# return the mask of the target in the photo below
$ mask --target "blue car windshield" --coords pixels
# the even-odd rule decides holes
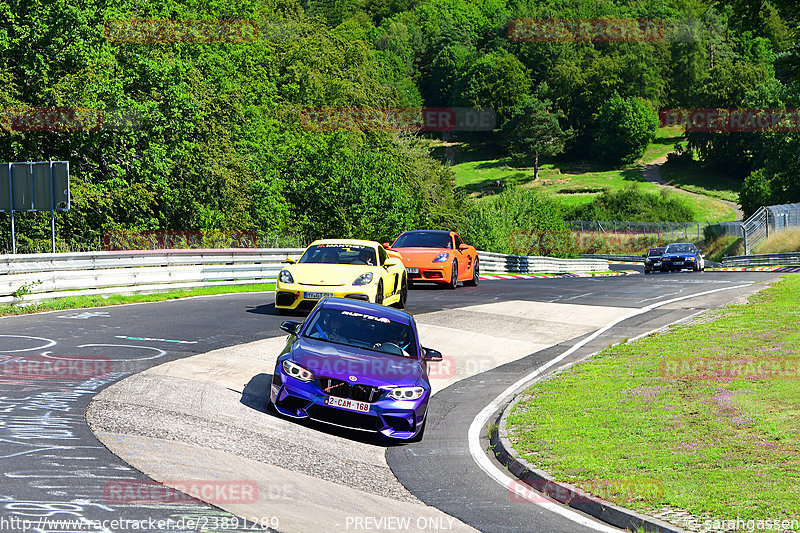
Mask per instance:
[[[694,253],[695,249],[693,245],[689,244],[671,244],[666,247],[665,253]]]
[[[418,354],[415,331],[412,326],[393,321],[388,318],[361,312],[337,309],[322,308],[312,316],[304,333],[304,337],[400,356],[417,358]]]
[[[300,259],[298,263],[317,263],[340,264],[371,265],[376,265],[376,250],[372,247],[363,245],[339,244],[320,244],[309,247]]]
[[[435,248],[439,248],[452,249],[452,243],[450,234],[446,233],[432,232],[408,232],[401,235],[392,246],[394,248],[412,247]]]

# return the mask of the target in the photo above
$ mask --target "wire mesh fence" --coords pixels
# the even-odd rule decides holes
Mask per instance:
[[[744,240],[745,254],[749,255],[760,243],[769,238],[770,234],[793,229],[800,228],[800,203],[793,203],[761,207],[742,224],[742,228]]]
[[[705,228],[710,225],[708,223],[692,222],[645,222],[623,221],[565,221],[566,225],[573,231],[578,231],[582,233],[653,235],[660,239],[667,240],[681,240],[690,241],[699,240],[703,238]]]

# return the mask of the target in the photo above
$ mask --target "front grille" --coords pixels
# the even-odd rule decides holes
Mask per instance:
[[[389,426],[391,426],[393,430],[397,431],[408,432],[413,431],[411,423],[406,417],[402,417],[394,416],[384,415],[384,419]]]
[[[377,416],[320,405],[313,405],[308,411],[310,417],[315,420],[353,429],[361,429],[371,431],[379,431],[383,425]]]
[[[442,279],[443,277],[442,273],[438,271],[429,271],[424,273],[425,278],[436,279]]]
[[[284,409],[291,411],[298,411],[305,408],[308,405],[309,401],[292,395],[288,395],[284,398],[276,402],[278,406]]]
[[[278,292],[276,295],[276,303],[277,305],[286,307],[291,306],[294,302],[296,298],[294,293],[288,292]]]
[[[371,403],[375,402],[383,395],[384,391],[376,387],[360,384],[352,384],[342,380],[322,376],[319,380],[320,389],[327,394],[336,397],[353,399],[353,400]]]

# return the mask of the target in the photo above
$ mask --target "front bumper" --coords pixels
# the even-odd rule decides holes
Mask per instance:
[[[452,269],[451,265],[446,263],[442,263],[442,266],[406,267],[407,275],[407,279],[411,281],[447,282],[449,283]]]
[[[322,297],[307,296],[311,293],[324,294],[325,296],[347,298],[370,302],[374,302],[378,287],[373,283],[361,286],[310,286],[294,284],[283,284],[279,282],[276,286],[275,295],[275,307],[280,309],[306,311],[311,310]]]
[[[690,269],[694,269],[698,263],[694,258],[682,258],[676,259],[662,260],[661,270],[675,270]]]
[[[280,364],[274,370],[270,391],[270,398],[277,411],[282,415],[293,418],[302,419],[308,418],[326,424],[359,431],[379,433],[387,437],[398,439],[410,439],[416,435],[424,422],[428,399],[430,392],[426,391],[419,400],[395,400],[384,396],[369,404],[369,412],[363,413],[327,405],[325,403],[326,394],[320,389],[318,381],[304,382],[286,375]]]

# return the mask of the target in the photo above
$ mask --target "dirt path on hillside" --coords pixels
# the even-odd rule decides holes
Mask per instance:
[[[678,188],[665,182],[660,173],[661,166],[666,162],[667,156],[665,155],[654,160],[642,167],[642,175],[647,181],[674,191],[678,191],[685,194],[689,194],[706,198],[711,198],[711,197]],[[734,209],[736,213],[736,221],[743,221],[743,212],[737,203],[715,198],[714,199]]]

